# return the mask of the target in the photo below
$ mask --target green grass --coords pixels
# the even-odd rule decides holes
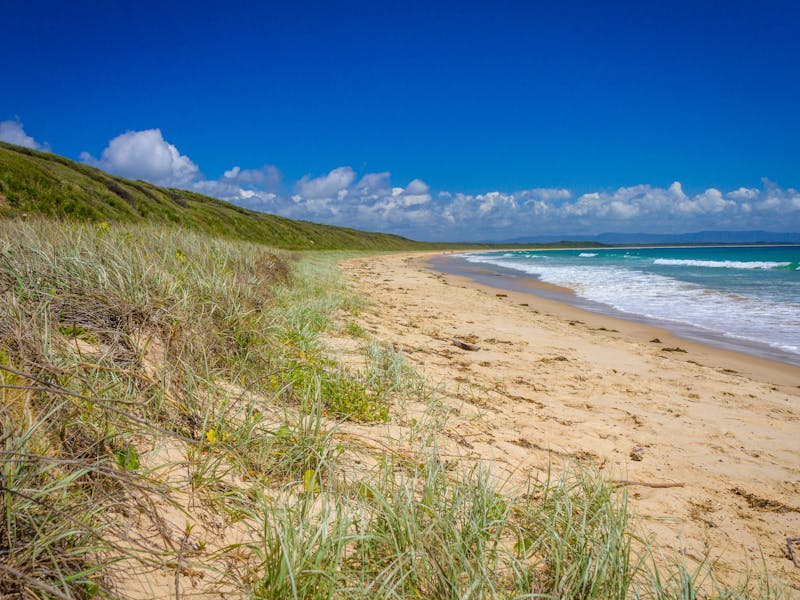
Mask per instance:
[[[436,447],[446,417],[429,385],[393,350],[352,325],[365,304],[341,280],[335,262],[345,255],[312,253],[297,257],[259,244],[161,225],[107,225],[30,219],[0,221],[0,596],[11,598],[118,598],[154,585],[155,577],[166,574],[171,595],[200,591],[244,598],[405,598],[778,599],[789,595],[772,581],[756,575],[734,586],[718,583],[710,565],[689,566],[640,539],[623,493],[593,472],[573,467],[522,487],[498,480],[488,464],[455,462]],[[343,364],[324,340],[337,332],[359,343],[360,361]],[[409,400],[429,406],[424,419],[409,419],[403,408]]]
[[[295,263],[290,256],[259,244],[226,240],[164,226],[121,226],[67,224],[44,220],[0,221],[0,380],[4,477],[2,483],[4,522],[0,551],[16,558],[21,564],[4,563],[10,577],[6,595],[32,585],[70,595],[109,584],[102,577],[115,561],[142,561],[133,549],[110,543],[119,535],[120,509],[141,511],[153,523],[160,517],[138,494],[142,491],[172,505],[177,491],[163,487],[147,458],[148,449],[167,440],[185,447],[190,484],[212,504],[231,477],[268,485],[301,480],[305,473],[331,461],[336,452],[328,443],[330,432],[322,415],[369,422],[387,420],[388,403],[382,394],[367,395],[368,385],[378,385],[376,377],[346,377],[346,368],[331,358],[316,338],[330,325],[332,312],[357,306],[336,279],[332,258]],[[135,545],[145,544],[156,558],[169,549],[142,538]],[[291,374],[302,372],[302,382]]]

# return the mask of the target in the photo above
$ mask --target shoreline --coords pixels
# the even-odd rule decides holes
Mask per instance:
[[[536,276],[497,266],[486,267],[481,263],[469,263],[460,254],[450,253],[444,255],[432,257],[427,261],[430,267],[453,276],[460,276],[494,288],[530,294],[571,306],[586,313],[601,315],[620,321],[650,326],[684,343],[698,344],[719,350],[727,351],[756,359],[770,361],[800,368],[800,355],[757,341],[731,337],[715,331],[704,329],[680,322],[655,319],[634,313],[626,313],[604,304],[578,297],[572,289],[544,282]]]
[[[553,247],[548,244],[525,246],[492,247],[484,251],[490,252],[537,251],[547,251],[602,250],[641,249],[692,249],[715,248],[739,248],[762,247],[800,247],[800,243],[754,243],[750,244],[744,243],[733,243],[729,244],[715,243],[702,244],[692,243],[683,245],[667,244],[654,244],[650,245],[634,244],[602,244],[598,246],[583,246]],[[438,252],[445,254],[458,254],[466,251],[458,250],[444,250]]]
[[[445,257],[432,256],[419,259],[421,266],[444,273],[455,282],[495,291],[500,290],[518,304],[531,304],[531,297],[552,315],[568,322],[582,322],[595,330],[618,334],[622,337],[640,343],[652,344],[664,348],[680,348],[686,352],[677,351],[671,353],[675,359],[702,360],[710,366],[731,370],[783,386],[800,388],[800,366],[737,350],[712,345],[699,340],[687,339],[651,321],[626,318],[586,309],[569,302],[566,298],[575,296],[571,289],[540,281],[532,277],[513,276],[514,280],[496,271],[477,267],[476,271],[486,270],[487,277],[479,279],[470,274],[439,270],[439,265],[431,265],[440,258],[453,259],[452,254]],[[653,343],[654,338],[661,341],[657,344]]]
[[[351,283],[374,304],[358,321],[377,340],[392,345],[438,389],[443,407],[451,416],[441,442],[470,459],[493,462],[500,478],[538,477],[568,461],[599,471],[605,478],[633,482],[629,490],[630,509],[647,536],[655,535],[659,545],[700,562],[708,548],[723,571],[733,577],[764,558],[771,574],[800,587],[800,572],[785,557],[785,538],[800,530],[800,485],[798,439],[800,432],[800,367],[680,339],[657,327],[590,312],[527,290],[504,290],[458,275],[441,273],[427,263],[444,253],[430,251],[350,259],[340,264]],[[479,351],[465,351],[452,345],[452,338],[473,340]]]

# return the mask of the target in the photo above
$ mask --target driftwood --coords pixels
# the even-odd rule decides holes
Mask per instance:
[[[665,488],[684,487],[686,483],[678,482],[650,482],[626,480],[612,480],[611,483],[615,486],[621,487],[630,486],[640,486],[652,488]]]
[[[794,537],[795,538],[787,537],[786,540],[787,546],[791,560],[796,567],[800,568],[800,538]]]
[[[476,351],[480,350],[480,346],[460,340],[459,338],[452,338],[452,344],[464,350],[471,351]]]

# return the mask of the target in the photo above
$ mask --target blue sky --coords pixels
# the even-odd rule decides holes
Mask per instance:
[[[9,3],[3,9],[3,90],[0,94],[0,138],[45,148],[119,174],[197,190],[267,212],[430,239],[505,239],[522,235],[616,231],[682,232],[703,229],[800,229],[800,45],[796,43],[800,1],[696,2],[298,2],[154,3],[41,2]]]

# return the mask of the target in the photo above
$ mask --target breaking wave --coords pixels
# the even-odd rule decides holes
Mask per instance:
[[[731,261],[727,260],[723,261],[705,260],[675,259],[660,258],[654,260],[654,265],[685,266],[715,268],[744,269],[773,269],[791,267],[793,263],[787,262],[753,261]]]

